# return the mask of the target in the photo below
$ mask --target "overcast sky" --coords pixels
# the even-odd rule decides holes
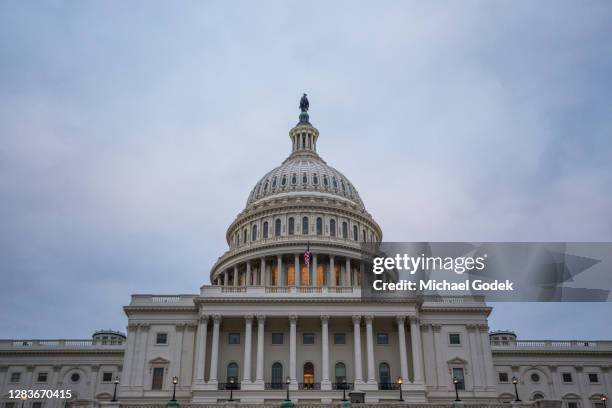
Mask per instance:
[[[612,2],[600,1],[367,2],[286,1],[208,2],[85,2],[1,1],[0,11],[0,338],[84,338],[98,328],[126,329],[123,307],[134,293],[195,293],[207,280],[211,265],[226,249],[225,230],[242,209],[257,179],[282,162],[291,149],[287,131],[297,122],[299,98],[304,91],[310,95],[311,121],[320,131],[319,154],[353,181],[388,241],[612,241]],[[612,303],[602,304],[517,304],[497,306],[490,321],[491,329],[515,329],[521,338],[612,338]]]

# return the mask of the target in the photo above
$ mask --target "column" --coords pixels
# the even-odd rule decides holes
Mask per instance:
[[[419,319],[417,317],[411,316],[410,319],[410,328],[413,362],[414,376],[413,383],[417,383],[420,384],[424,383],[423,368],[423,361],[422,342]]]
[[[137,335],[137,324],[132,323],[128,323],[127,329],[127,333],[126,348],[124,362],[123,373],[126,375],[122,375],[120,379],[120,384],[121,388],[126,387],[130,387],[134,384],[131,378],[131,373],[135,370],[133,370],[135,355],[135,347]]]
[[[186,329],[186,323],[175,323],[175,329],[176,339],[173,345],[174,347],[174,351],[172,359],[171,364],[173,375],[178,377],[180,382],[181,376],[181,368],[183,343],[184,333]]]
[[[251,364],[252,358],[251,354],[252,340],[252,323],[253,315],[245,315],[245,345],[244,358],[243,367],[244,365],[243,374],[243,384],[249,384],[251,376]]]
[[[229,286],[229,272],[227,269],[224,273],[224,286]]]
[[[265,286],[263,285],[268,285],[268,283],[266,279],[266,271],[265,258],[261,256],[260,260],[260,264],[259,281],[260,285]]]
[[[398,330],[399,353],[400,361],[401,376],[405,384],[409,381],[408,376],[407,354],[405,332],[405,316],[397,316],[396,319]]]
[[[323,315],[321,317],[321,323],[322,333],[321,337],[322,347],[322,371],[321,390],[331,390],[331,384],[329,374],[329,345],[328,326],[329,316]]]
[[[202,315],[199,320],[197,328],[196,337],[196,351],[195,349],[196,368],[195,372],[194,383],[198,383],[203,384],[205,379],[206,350],[207,332],[208,316]]]
[[[247,260],[246,263],[246,268],[245,285],[243,286],[250,286],[252,277],[250,276],[252,275],[251,264],[250,260]]]
[[[290,350],[289,367],[290,371],[289,374],[290,380],[290,384],[293,389],[297,389],[297,381],[296,358],[296,345],[297,335],[296,331],[297,321],[297,316],[293,315],[289,316],[290,322]]]
[[[233,286],[237,286],[239,285],[238,272],[238,264],[234,265],[233,276]]]
[[[146,354],[148,347],[149,323],[140,324],[141,335],[139,336],[139,340],[136,349],[139,354],[137,361],[137,365],[135,369],[135,385],[138,387],[143,387],[144,383],[145,368],[146,362]]]
[[[213,333],[211,355],[211,362],[209,378],[208,384],[217,384],[218,355],[219,347],[219,332],[221,319],[221,315],[214,315],[213,318],[214,325],[213,326]]]
[[[277,278],[278,286],[286,286],[286,280],[284,275],[282,272],[282,258],[279,254],[279,256],[277,256]]]
[[[100,366],[98,365],[93,365],[91,368],[92,372],[90,381],[91,385],[91,387],[90,391],[92,400],[95,399],[97,383],[98,383],[98,377]]]
[[[258,330],[257,335],[258,335],[257,342],[257,358],[256,365],[257,363],[256,372],[256,378],[255,382],[263,387],[264,383],[264,343],[265,339],[264,334],[265,316],[259,314],[257,317],[258,326]]]
[[[354,379],[355,385],[363,382],[362,377],[362,370],[361,347],[361,337],[360,328],[361,316],[356,315],[352,317],[354,328],[354,351],[355,381]]]
[[[478,343],[480,339],[478,333],[476,324],[466,324],[468,348],[470,352],[470,361],[472,368],[473,387],[475,391],[484,389],[486,383],[482,369],[482,365],[479,363],[482,358],[478,351],[479,350]]]
[[[482,343],[482,349],[484,358],[485,366],[484,377],[486,381],[486,385],[488,389],[495,389],[497,385],[496,382],[497,377],[496,374],[492,357],[492,352],[490,346],[489,330],[488,325],[484,324],[479,326],[479,330],[481,335]]]
[[[327,285],[329,287],[334,286],[335,282],[334,277],[334,256],[330,255],[328,276]]]
[[[295,286],[297,286],[297,287],[301,286],[301,280],[300,259],[300,254],[296,254],[295,256],[294,254],[294,262],[295,274],[294,272]]]
[[[311,257],[312,267],[312,271],[310,274],[311,281],[310,279],[311,286],[316,287],[317,285],[316,278],[317,280],[317,256],[318,255],[314,254]]]
[[[351,263],[350,258],[347,257],[346,259],[345,266],[345,279],[343,283],[343,286],[351,286]]]
[[[366,331],[367,353],[367,358],[368,372],[367,383],[376,383],[376,378],[374,368],[374,356],[373,333],[373,316],[365,316],[366,324]]]

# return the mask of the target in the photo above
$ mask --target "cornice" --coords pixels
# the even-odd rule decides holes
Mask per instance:
[[[493,355],[526,355],[524,354],[532,355],[536,354],[543,355],[562,355],[566,356],[571,355],[607,355],[612,356],[612,350],[580,350],[558,349],[519,349],[521,350],[513,349],[499,349],[492,347],[491,350]]]
[[[98,355],[112,355],[123,356],[125,352],[125,348],[117,349],[112,349],[110,350],[94,348],[89,349],[55,348],[43,348],[39,349],[29,348],[15,348],[13,349],[4,349],[0,350],[0,356],[6,356],[18,354],[19,355],[33,355],[38,356],[48,354],[58,355],[59,354],[68,354],[73,355],[77,354]]]

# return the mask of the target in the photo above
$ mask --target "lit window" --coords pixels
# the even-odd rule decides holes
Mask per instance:
[[[277,345],[282,345],[283,343],[283,333],[272,333],[272,344]]]
[[[167,343],[167,333],[157,333],[156,338],[156,344],[161,345],[166,345]]]
[[[228,337],[228,341],[230,345],[235,345],[240,344],[240,333],[229,333]]]
[[[459,345],[461,344],[461,340],[460,335],[459,333],[450,333],[449,336],[449,343],[452,345]]]
[[[311,345],[315,343],[315,337],[314,333],[303,333],[303,344],[306,345]]]
[[[388,333],[377,333],[377,344],[380,345],[388,345],[389,343],[389,337]]]

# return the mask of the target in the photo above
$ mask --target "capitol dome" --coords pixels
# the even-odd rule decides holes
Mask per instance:
[[[359,286],[358,270],[364,243],[381,242],[383,232],[366,209],[355,186],[340,172],[326,163],[317,153],[319,132],[310,122],[308,112],[309,104],[305,94],[300,102],[301,113],[297,125],[290,130],[291,152],[281,165],[268,172],[255,185],[249,194],[245,208],[228,227],[226,235],[229,250],[220,257],[211,270],[211,283],[224,286],[309,287]],[[307,263],[303,255],[308,247],[313,255],[312,264]]]

